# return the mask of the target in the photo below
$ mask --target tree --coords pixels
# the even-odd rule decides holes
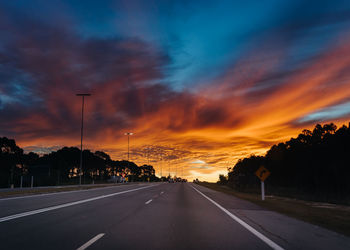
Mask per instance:
[[[219,177],[219,181],[217,183],[221,185],[226,185],[228,181],[228,177],[224,175],[220,174]]]
[[[331,123],[323,125],[317,124],[312,131],[308,130],[304,130],[296,138],[292,138],[287,142],[272,146],[264,156],[252,156],[239,160],[233,168],[229,170],[228,179],[228,185],[237,189],[243,190],[258,190],[258,179],[254,173],[262,164],[271,172],[271,176],[267,180],[270,192],[290,196],[298,196],[302,198],[314,199],[326,201],[337,201],[343,202],[347,200],[350,202],[348,195],[350,191],[350,183],[347,179],[350,174],[350,128],[344,125],[337,130],[336,124]]]
[[[0,137],[0,171],[1,175],[0,184],[2,186],[9,186],[14,184],[15,178],[20,175],[23,168],[23,150],[17,146],[15,140],[4,137]]]

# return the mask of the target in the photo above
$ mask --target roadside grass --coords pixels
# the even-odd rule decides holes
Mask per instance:
[[[246,200],[260,206],[279,213],[314,224],[342,234],[350,237],[350,206],[339,205],[327,203],[313,202],[288,198],[273,196],[266,196],[264,201],[261,200],[261,196],[257,194],[254,194],[239,192],[228,187],[214,183],[200,182],[198,184],[208,188],[234,196],[238,198]]]
[[[39,188],[35,188],[35,186],[32,190],[31,188],[16,189],[5,191],[1,191],[0,194],[0,198],[5,198],[21,196],[37,194],[53,193],[62,192],[73,191],[84,190],[100,188],[107,187],[122,185],[126,185],[124,184],[96,184],[98,185],[81,186],[55,187]]]

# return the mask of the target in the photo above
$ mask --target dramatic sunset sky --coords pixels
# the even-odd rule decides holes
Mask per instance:
[[[181,1],[142,0],[108,1],[0,0],[0,135],[15,139],[18,145],[26,150],[44,153],[66,146],[80,146],[81,99],[75,93],[86,92],[93,94],[86,101],[84,148],[106,151],[114,160],[127,159],[127,139],[124,132],[134,132],[130,139],[131,159],[140,165],[150,161],[159,175],[162,168],[163,175],[170,173],[194,179],[214,181],[239,159],[252,154],[264,154],[272,145],[294,137],[305,128],[311,129],[317,123],[334,122],[338,125],[349,122],[350,114],[350,1],[272,1]]]

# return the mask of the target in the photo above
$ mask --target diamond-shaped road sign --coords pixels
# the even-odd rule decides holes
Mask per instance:
[[[268,170],[263,166],[261,166],[255,173],[258,178],[262,181],[263,181],[271,174],[269,170]]]

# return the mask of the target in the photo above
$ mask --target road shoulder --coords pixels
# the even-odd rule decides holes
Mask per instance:
[[[313,248],[322,249],[350,249],[350,238],[341,234],[329,230],[285,215],[271,209],[249,201],[238,198],[230,194],[224,193],[217,190],[211,189],[203,185],[194,185],[197,187],[204,193],[224,207],[229,211],[269,238],[283,246],[286,246],[287,249],[309,249]]]

